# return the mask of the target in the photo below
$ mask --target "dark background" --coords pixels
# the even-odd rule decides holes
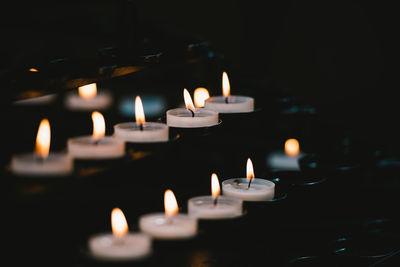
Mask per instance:
[[[33,65],[63,57],[91,59],[96,57],[98,49],[106,47],[135,47],[136,38],[145,32],[158,31],[181,38],[193,38],[210,41],[214,49],[223,56],[227,66],[242,76],[268,82],[268,88],[290,88],[299,99],[318,107],[338,121],[345,123],[345,127],[355,128],[372,141],[388,147],[398,149],[397,132],[397,53],[399,45],[397,40],[398,16],[393,1],[200,1],[86,1],[77,2],[65,1],[15,1],[1,9],[0,24],[2,35],[2,58],[0,65],[2,71],[27,65]]]

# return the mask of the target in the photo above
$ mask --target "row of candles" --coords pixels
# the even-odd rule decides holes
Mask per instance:
[[[186,108],[171,109],[166,112],[166,123],[156,122],[146,122],[142,101],[138,95],[135,100],[135,116],[136,122],[127,122],[114,125],[114,136],[105,136],[105,123],[103,115],[95,110],[92,114],[93,128],[93,135],[69,138],[67,142],[68,153],[50,153],[50,143],[51,137],[50,124],[47,119],[42,119],[37,133],[35,153],[12,156],[11,169],[14,174],[26,176],[46,176],[69,175],[73,170],[73,160],[120,158],[125,155],[125,142],[136,143],[152,143],[167,142],[169,138],[169,127],[184,128],[197,128],[214,126],[219,123],[219,113],[245,113],[254,111],[254,99],[246,96],[231,96],[229,81],[227,75],[223,73],[222,85],[223,89],[223,96],[211,97],[206,96],[201,100],[195,98],[196,102],[203,102],[204,107],[196,108],[188,91],[184,89],[183,95]],[[178,205],[172,190],[166,190],[164,199],[165,213],[160,213],[145,215],[139,218],[139,228],[142,232],[137,234],[129,233],[126,220],[121,210],[116,208],[112,212],[112,234],[103,234],[94,236],[89,239],[89,247],[92,255],[97,259],[118,260],[137,259],[145,257],[151,253],[151,239],[185,239],[197,235],[198,219],[214,220],[239,217],[243,215],[243,201],[268,201],[273,199],[275,194],[275,184],[267,179],[255,178],[252,161],[248,158],[247,165],[247,177],[227,179],[222,182],[222,189],[223,195],[220,195],[220,184],[215,173],[211,174],[211,196],[201,196],[188,199],[188,215],[178,213]],[[268,161],[270,167],[282,169],[297,169],[297,160],[300,155],[299,142],[294,139],[290,139],[285,142],[285,152],[278,152],[271,155]],[[83,90],[94,90],[95,85],[87,85]],[[79,105],[84,99],[75,100],[75,104]],[[94,107],[92,102],[90,109]]]
[[[100,234],[95,235],[89,238],[88,246],[92,256],[97,259],[108,260],[127,260],[140,259],[151,254],[152,249],[151,244],[151,239],[164,240],[177,240],[193,238],[198,234],[198,220],[218,220],[238,218],[243,215],[243,201],[267,201],[274,198],[275,190],[275,185],[273,182],[259,178],[255,178],[252,163],[250,159],[247,160],[247,178],[233,178],[222,181],[222,189],[223,195],[220,195],[221,190],[218,178],[214,172],[211,176],[211,195],[193,197],[188,200],[188,214],[179,213],[179,207],[173,191],[169,189],[164,192],[164,213],[154,213],[141,216],[138,224],[140,231],[139,233],[128,232],[128,225],[122,211],[118,208],[113,209],[111,215],[111,221],[112,233]]]

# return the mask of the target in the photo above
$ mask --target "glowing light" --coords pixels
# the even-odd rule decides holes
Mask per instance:
[[[144,124],[145,122],[145,117],[143,105],[140,97],[138,96],[136,96],[135,103],[135,117],[136,123],[140,124]]]
[[[98,140],[105,136],[105,121],[103,116],[100,112],[94,111],[91,116],[92,117],[93,125],[93,138],[96,140]]]
[[[192,111],[195,112],[195,108],[191,97],[189,93],[186,88],[185,88],[183,92],[184,95],[184,99],[185,105],[187,109]]]
[[[195,89],[194,94],[194,103],[197,108],[203,108],[205,104],[205,100],[210,97],[208,90],[205,88],[200,87],[200,88]]]
[[[174,194],[172,190],[169,189],[165,191],[164,198],[164,202],[165,212],[166,216],[172,216],[178,213],[179,210],[177,202]]]
[[[225,72],[223,72],[222,83],[222,87],[223,95],[226,99],[227,98],[230,96],[230,85],[227,73]]]
[[[121,209],[117,208],[115,208],[112,210],[111,217],[111,221],[112,231],[113,235],[119,238],[120,238],[124,236],[128,233],[128,225],[125,217]]]
[[[295,139],[287,139],[285,143],[285,151],[286,155],[291,156],[297,156],[300,152],[299,142]]]
[[[48,157],[49,153],[51,137],[51,133],[50,126],[48,119],[42,119],[39,126],[36,140],[35,153],[38,156],[44,159]]]
[[[82,86],[78,88],[79,96],[82,98],[86,99],[90,99],[94,98],[97,94],[97,87],[96,83],[91,83],[93,84],[87,84],[89,85]]]
[[[216,174],[214,172],[211,177],[211,190],[213,199],[217,199],[220,194],[220,187],[218,178]]]
[[[246,169],[247,177],[246,175],[247,179],[246,179],[248,183],[250,180],[254,179],[255,175],[254,176],[254,171],[252,162],[250,158],[248,158],[247,163]]]

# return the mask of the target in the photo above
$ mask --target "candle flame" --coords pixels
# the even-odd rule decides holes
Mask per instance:
[[[94,98],[97,94],[97,87],[96,83],[91,83],[93,84],[87,84],[89,85],[82,86],[78,88],[79,96],[82,98],[86,99],[90,99]]]
[[[35,68],[30,68],[29,71],[32,72],[38,72],[39,70]]]
[[[293,139],[290,139],[286,140],[285,145],[285,151],[286,155],[291,156],[293,157],[298,155],[300,153],[299,142],[295,139],[291,138]]]
[[[230,85],[227,73],[225,72],[223,72],[222,83],[222,87],[223,95],[226,99],[227,98],[230,96]]]
[[[185,88],[183,92],[184,95],[184,99],[185,105],[187,109],[192,111],[195,112],[195,108],[191,97],[189,93],[186,88]]]
[[[120,238],[124,236],[128,233],[128,225],[125,217],[121,209],[117,208],[114,208],[112,211],[111,216],[111,220],[112,232],[115,237]]]
[[[197,108],[203,108],[205,105],[205,100],[210,97],[208,90],[205,88],[200,87],[196,89],[195,88],[194,95],[194,103]]]
[[[248,183],[250,180],[254,179],[255,175],[254,176],[254,171],[252,162],[250,158],[248,158],[247,163],[246,169],[247,177],[246,175],[247,179],[246,179]]]
[[[164,201],[165,213],[167,217],[172,216],[177,214],[179,209],[178,206],[177,201],[174,194],[172,190],[169,189],[165,191],[164,197]]]
[[[103,116],[100,112],[96,111],[94,111],[91,116],[93,123],[93,135],[92,135],[95,140],[98,140],[105,136],[105,121]]]
[[[216,174],[214,173],[212,173],[211,178],[211,188],[212,196],[214,200],[217,199],[220,194],[220,187],[218,178]]]
[[[145,122],[145,117],[143,105],[140,97],[138,96],[136,96],[135,103],[135,115],[136,123],[141,124],[143,125]]]
[[[48,157],[49,153],[51,137],[51,133],[49,120],[45,118],[41,120],[38,130],[36,141],[35,154],[40,157],[44,159]]]

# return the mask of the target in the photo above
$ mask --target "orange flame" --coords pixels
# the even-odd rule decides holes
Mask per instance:
[[[299,142],[295,139],[291,138],[293,139],[290,139],[286,140],[285,145],[285,151],[286,155],[291,156],[293,157],[298,155],[300,152]]]
[[[29,71],[32,72],[38,72],[39,70],[35,68],[30,68]]]
[[[169,189],[165,191],[164,197],[164,201],[165,215],[169,217],[177,214],[179,210],[178,206],[177,201],[174,194],[172,190]]]
[[[125,217],[121,209],[117,208],[115,208],[112,210],[111,217],[111,223],[113,235],[117,237],[118,238],[120,238],[124,236],[128,233],[128,225]]]
[[[210,97],[208,90],[205,88],[200,87],[196,89],[195,88],[194,95],[194,103],[197,108],[203,108],[205,105],[205,100]]]
[[[222,87],[223,95],[226,99],[227,98],[230,96],[230,85],[227,73],[225,72],[223,72],[222,83]]]
[[[253,179],[255,178],[253,166],[252,162],[250,158],[248,158],[247,163],[246,169],[247,177],[246,175],[247,179],[246,178],[247,182],[248,182]]]
[[[138,96],[136,96],[135,103],[135,117],[136,123],[140,124],[144,124],[145,122],[145,117],[143,105],[140,97]]]
[[[214,173],[212,173],[211,180],[211,190],[213,199],[217,199],[220,194],[220,187],[218,178],[216,174]]]
[[[195,112],[195,108],[191,97],[189,93],[186,88],[185,88],[183,92],[184,95],[184,99],[185,105],[187,109],[192,111]]]
[[[40,123],[38,130],[36,141],[35,154],[40,157],[44,159],[48,157],[49,153],[51,137],[51,133],[50,126],[48,119],[44,118]]]
[[[93,125],[93,135],[92,135],[95,140],[98,140],[105,136],[105,121],[103,116],[100,112],[94,111],[91,116],[92,117]]]
[[[87,84],[89,85],[82,86],[78,88],[79,96],[82,98],[86,99],[90,99],[94,98],[97,94],[97,87],[96,83],[91,83],[93,84]]]

